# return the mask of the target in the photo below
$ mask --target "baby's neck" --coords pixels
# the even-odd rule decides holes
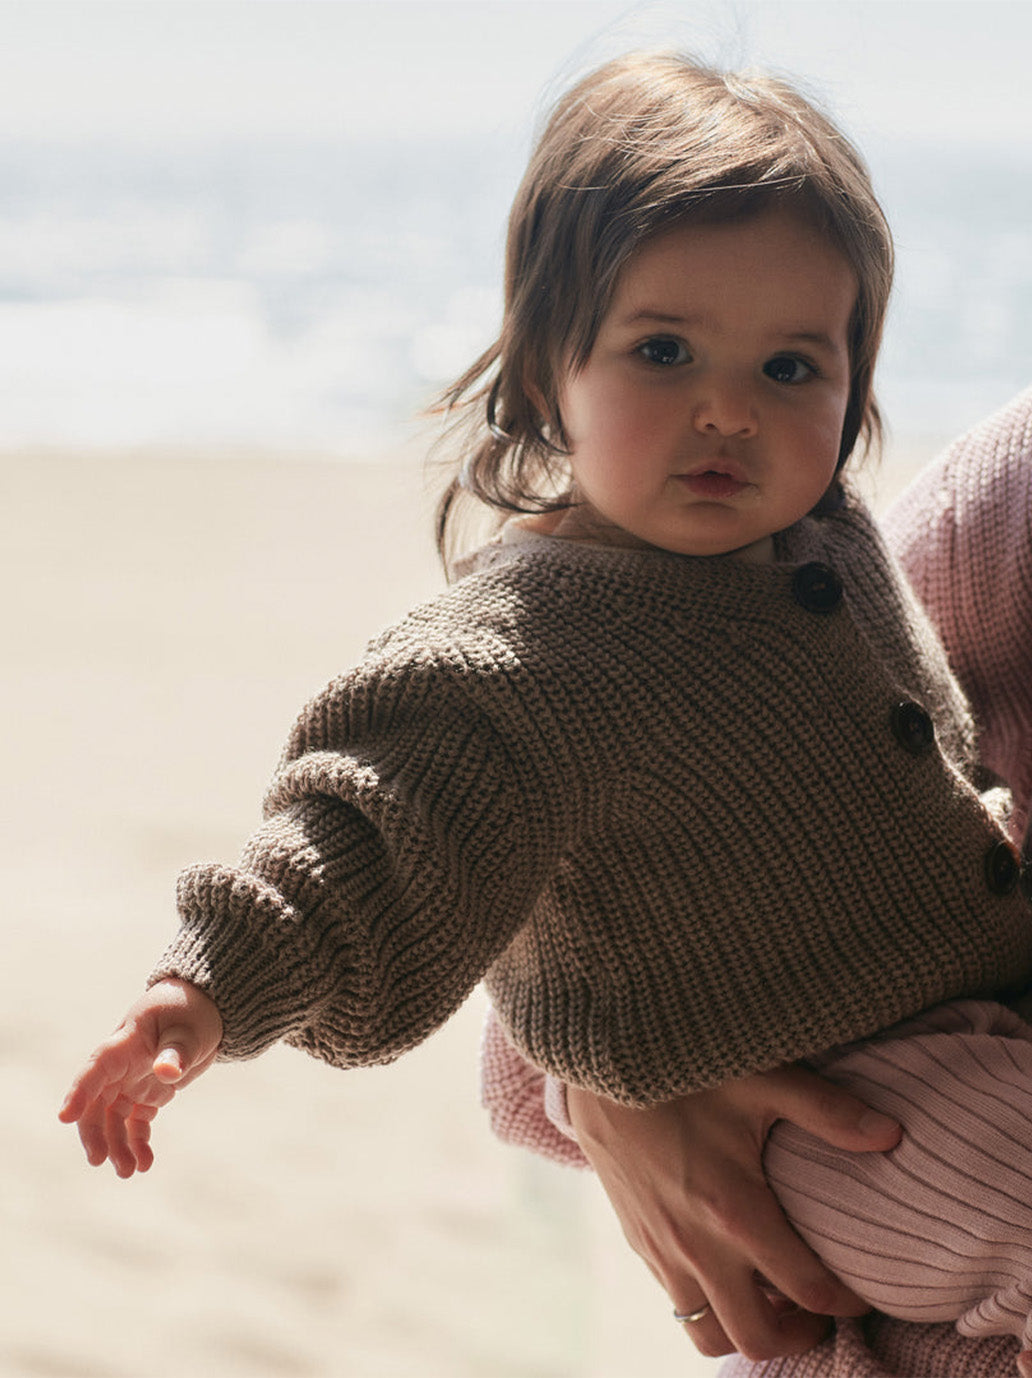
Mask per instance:
[[[654,550],[656,547],[620,527],[607,521],[587,506],[576,506],[556,512],[550,512],[518,519],[521,526],[536,533],[567,540],[626,549]],[[774,559],[774,543],[772,535],[766,535],[750,545],[725,553],[737,559],[756,564],[772,563]]]
[[[760,564],[770,564],[774,562],[775,556],[774,538],[771,533],[762,537],[757,541],[729,553],[735,558],[749,563]]]

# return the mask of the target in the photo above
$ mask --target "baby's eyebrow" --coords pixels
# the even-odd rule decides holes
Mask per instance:
[[[791,343],[809,344],[821,349],[832,350],[836,348],[835,342],[827,333],[818,331],[795,331],[786,333],[785,340]]]
[[[622,323],[628,325],[644,321],[683,326],[700,323],[701,317],[687,317],[646,307],[630,314],[622,318]]]

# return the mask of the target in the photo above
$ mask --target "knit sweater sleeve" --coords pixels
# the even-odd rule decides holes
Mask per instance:
[[[524,920],[550,867],[551,838],[526,802],[541,795],[532,752],[515,762],[482,687],[484,679],[461,654],[386,640],[368,663],[334,683],[310,704],[297,722],[266,801],[264,825],[250,838],[238,866],[201,865],[184,872],[179,885],[180,932],[151,977],[184,977],[211,994],[224,1020],[223,1058],[249,1057],[281,1038],[341,1067],[389,1061],[424,1038],[456,1009]]]
[[[1019,837],[1028,823],[1032,794],[1032,646],[1028,623],[1032,606],[1032,388],[950,445],[940,458],[920,474],[887,514],[884,525],[892,546],[941,637],[952,667],[971,701],[979,728],[979,753],[983,762],[1012,787],[1016,803],[1012,827]]]

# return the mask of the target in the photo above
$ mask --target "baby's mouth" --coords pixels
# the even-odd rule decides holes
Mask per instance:
[[[715,499],[727,499],[735,496],[749,486],[746,480],[735,473],[722,469],[703,469],[687,474],[677,475],[679,481],[697,496]]]

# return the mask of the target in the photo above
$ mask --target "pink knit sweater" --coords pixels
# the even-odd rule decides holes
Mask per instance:
[[[1027,826],[1032,795],[1032,387],[986,421],[959,439],[905,491],[882,523],[883,531],[939,632],[952,665],[973,706],[980,728],[980,752],[984,762],[1011,785],[1017,806],[1013,827],[1017,841]]]

